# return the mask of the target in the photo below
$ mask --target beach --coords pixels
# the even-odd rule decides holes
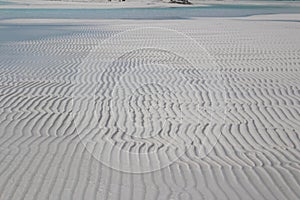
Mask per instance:
[[[120,1],[114,0],[110,1],[106,0],[2,0],[0,3],[1,8],[36,8],[34,9],[42,8],[49,9],[53,8],[60,9],[65,8],[69,9],[74,8],[84,9],[99,8],[167,8],[174,7],[172,8],[181,7],[205,7],[213,5],[243,5],[252,6],[256,5],[267,6],[299,6],[300,2],[296,1],[248,1],[221,0],[212,0],[208,1],[202,0],[194,0],[189,2],[192,4],[180,4],[172,3],[168,0],[132,0]]]
[[[300,199],[300,170],[299,165],[300,133],[300,15],[295,8],[243,7],[244,11],[236,7],[221,9],[220,5],[211,8],[214,12],[200,8],[178,8],[174,11],[167,8],[135,8],[131,6],[125,11],[117,7],[110,10],[92,10],[87,4],[85,12],[78,10],[81,3],[76,3],[75,10],[56,10],[57,2],[47,2],[50,6],[40,3],[29,8],[27,12],[14,9],[28,9],[23,5],[3,5],[0,16],[0,199],[129,199],[180,199],[184,200],[225,199]]]

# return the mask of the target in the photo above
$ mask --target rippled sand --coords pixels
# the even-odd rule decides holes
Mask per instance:
[[[201,18],[190,20],[54,20],[3,20],[0,25],[6,32],[7,39],[2,41],[0,47],[0,135],[0,199],[148,199],[300,199],[299,151],[300,143],[299,133],[300,129],[300,72],[300,34],[299,15],[273,15],[242,18]]]

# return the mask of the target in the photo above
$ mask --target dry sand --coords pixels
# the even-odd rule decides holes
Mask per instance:
[[[300,15],[286,15],[257,16],[241,18],[202,18],[190,20],[54,20],[4,20],[0,22],[0,28],[15,25],[29,26],[38,25],[37,37],[25,38],[25,28],[22,40],[16,37],[1,43],[0,50],[0,110],[0,200],[24,199],[185,199],[201,200],[206,199],[287,199],[294,200],[300,198],[299,148],[300,114],[300,48],[300,25],[297,21]],[[51,25],[42,37],[41,25]]]

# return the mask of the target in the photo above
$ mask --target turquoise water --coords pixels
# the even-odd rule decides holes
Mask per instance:
[[[13,2],[1,1],[0,0],[0,5],[8,5],[15,4]]]
[[[23,18],[51,18],[74,19],[182,19],[194,17],[230,17],[245,16],[261,14],[293,13],[300,13],[300,7],[278,6],[270,6],[248,5],[212,5],[205,7],[197,7],[163,8],[130,8],[108,9],[0,9],[0,19]]]
[[[59,25],[58,24],[52,25],[43,25],[39,24],[37,25],[26,24],[22,25],[8,24],[4,24],[0,29],[0,44],[4,42],[13,41],[27,40],[40,39],[49,37],[53,37],[63,35],[71,34],[72,33],[79,32],[81,31],[76,29],[76,26],[66,25],[67,24]]]

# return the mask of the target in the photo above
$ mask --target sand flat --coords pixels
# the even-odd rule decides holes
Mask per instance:
[[[49,24],[47,36],[39,33],[29,38],[13,37],[1,42],[0,49],[0,199],[194,199],[300,199],[299,151],[300,145],[299,133],[300,129],[300,71],[300,36],[299,22],[300,14],[285,15],[267,15],[233,18],[197,18],[186,20],[70,20],[52,19],[48,21],[27,19],[2,20],[0,27],[37,26]]]

